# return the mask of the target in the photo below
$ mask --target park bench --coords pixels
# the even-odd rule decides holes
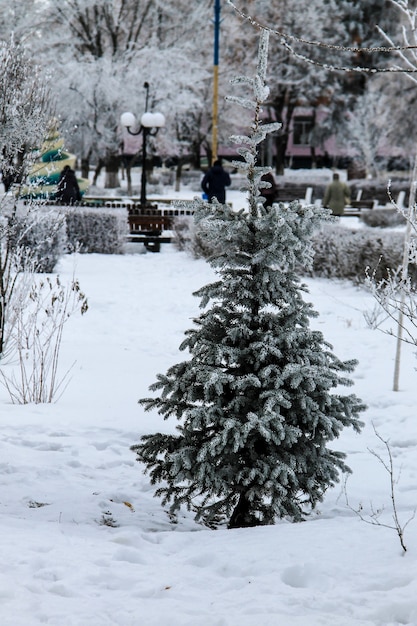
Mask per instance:
[[[301,201],[310,204],[312,200],[313,190],[312,186],[300,185],[296,185],[286,184],[282,186],[278,186],[276,201],[279,202],[284,202]]]
[[[374,208],[375,202],[374,200],[352,200],[350,205],[346,206],[344,210],[344,216],[360,217],[362,210],[370,210]]]
[[[386,207],[391,207],[393,204],[400,209],[404,208],[404,205],[406,197],[406,191],[402,190],[388,193],[387,187],[383,187],[379,188],[364,189],[360,188],[356,189],[356,198],[351,203],[352,207],[360,209],[368,209]]]
[[[172,217],[156,211],[155,208],[152,213],[151,210],[145,209],[140,212],[136,211],[128,211],[128,217],[129,233],[126,239],[130,242],[144,243],[145,247],[152,252],[159,252],[161,243],[171,243],[171,236],[162,234],[166,231],[172,230]]]

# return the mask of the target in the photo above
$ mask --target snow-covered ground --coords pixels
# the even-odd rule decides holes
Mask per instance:
[[[417,518],[404,530],[407,553],[403,555],[397,535],[383,524],[392,525],[390,477],[371,449],[387,461],[386,450],[373,429],[390,442],[396,478],[395,492],[401,524],[407,523],[417,504],[417,377],[414,349],[403,345],[399,392],[392,392],[395,340],[380,331],[369,328],[363,315],[375,310],[371,295],[348,283],[308,278],[309,298],[320,315],[314,322],[334,348],[334,353],[342,359],[358,358],[353,391],[368,404],[362,435],[346,430],[333,447],[345,451],[353,476],[330,491],[311,519],[298,525],[283,521],[274,526],[235,530],[209,530],[196,524],[185,510],[174,525],[153,494],[153,489],[130,448],[143,434],[162,429],[173,430],[176,424],[144,411],[138,402],[158,374],[186,356],[177,349],[200,307],[192,292],[214,278],[212,270],[203,260],[193,260],[170,244],[161,246],[161,254],[139,253],[143,246],[136,244],[124,256],[68,255],[56,267],[62,279],[70,281],[74,271],[90,303],[87,315],[72,317],[65,328],[60,371],[65,372],[75,360],[70,385],[57,403],[41,405],[12,405],[5,389],[0,386],[0,522],[0,626],[276,626],[355,626],[417,624]],[[373,510],[383,508],[378,527],[365,523],[352,511],[360,506],[366,520]]]

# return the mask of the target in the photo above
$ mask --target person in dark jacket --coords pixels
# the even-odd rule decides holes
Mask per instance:
[[[60,176],[55,197],[60,203],[72,205],[81,200],[81,194],[75,172],[71,169],[69,165],[66,165],[63,169]]]
[[[208,171],[203,178],[201,185],[203,190],[207,195],[210,203],[214,196],[220,203],[225,204],[226,200],[226,187],[231,185],[231,181],[229,173],[224,170],[222,166],[222,161],[219,159],[214,162],[212,167]]]

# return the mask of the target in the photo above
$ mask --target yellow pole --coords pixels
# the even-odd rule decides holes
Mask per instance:
[[[221,9],[220,0],[215,0],[214,9],[214,52],[213,75],[213,97],[212,120],[212,163],[217,159],[218,155],[218,96],[219,62],[219,42],[220,20],[220,13]]]

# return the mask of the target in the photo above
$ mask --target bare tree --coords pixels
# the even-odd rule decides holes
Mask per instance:
[[[44,136],[51,111],[47,81],[40,68],[32,63],[20,45],[15,43],[13,37],[9,43],[0,42],[0,62],[2,69],[0,76],[0,167],[6,191],[12,184],[19,184],[24,181],[36,155],[34,149],[39,147]],[[4,330],[6,311],[15,283],[15,273],[13,269],[15,264],[14,254],[15,242],[12,237],[13,223],[16,213],[16,195],[11,203],[4,200],[0,202],[1,223],[0,246],[0,355],[2,354],[5,339]]]
[[[40,146],[52,110],[49,94],[49,83],[48,78],[39,66],[34,65],[28,55],[20,44],[16,44],[12,36],[9,42],[0,42],[0,62],[2,69],[0,76],[0,166],[3,178],[3,183],[7,190],[12,183],[22,181],[34,159],[34,149]]]
[[[385,130],[389,124],[390,109],[387,105],[387,100],[379,91],[370,88],[357,98],[353,111],[347,114],[347,121],[343,130],[343,141],[345,146],[353,149],[357,166],[373,178],[379,178],[381,172],[386,169],[386,162],[383,158],[383,144],[386,134]]]
[[[91,159],[102,160],[108,173],[107,187],[118,185],[117,174],[120,161],[122,133],[119,127],[120,113],[129,109],[140,117],[145,110],[143,84],[147,81],[151,85],[149,107],[161,110],[167,118],[167,134],[157,138],[166,140],[166,152],[175,153],[171,146],[175,141],[175,115],[185,116],[189,102],[194,109],[196,101],[202,109],[204,102],[204,91],[208,74],[201,59],[207,54],[207,46],[201,45],[195,51],[195,33],[200,32],[203,42],[208,35],[202,26],[210,2],[201,2],[191,8],[186,0],[161,2],[157,0],[73,0],[63,3],[58,0],[51,0],[46,9],[48,28],[44,33],[44,58],[50,58],[51,50],[55,53],[52,62],[57,68],[57,89],[60,93],[59,104],[67,133],[76,130],[70,138],[86,164]]]
[[[387,458],[383,458],[382,454],[371,449],[369,451],[381,464],[389,475],[390,495],[392,514],[392,523],[383,522],[381,518],[385,510],[383,506],[377,509],[371,504],[369,514],[365,514],[363,505],[359,504],[358,508],[354,508],[350,505],[345,482],[344,488],[346,503],[350,510],[356,513],[361,520],[371,525],[390,529],[394,530],[398,537],[404,554],[407,550],[404,537],[405,529],[415,517],[416,508],[412,513],[406,522],[402,522],[399,516],[396,495],[396,486],[398,482],[395,471],[392,452],[389,441],[383,438],[374,427],[375,434],[385,448]]]

